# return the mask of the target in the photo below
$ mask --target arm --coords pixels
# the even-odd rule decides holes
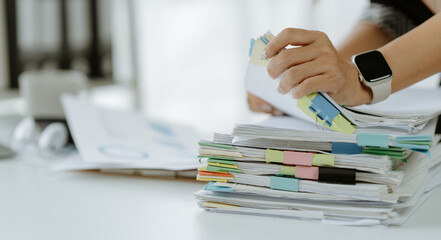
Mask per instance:
[[[441,14],[439,13],[434,16],[416,28],[401,37],[378,49],[383,54],[390,66],[393,72],[392,92],[396,92],[432,75],[441,71]]]
[[[393,40],[391,36],[377,26],[366,22],[361,22],[356,25],[349,36],[347,36],[345,40],[338,49],[338,51],[343,58],[349,61],[353,55],[361,53],[370,50],[376,49],[383,46]]]

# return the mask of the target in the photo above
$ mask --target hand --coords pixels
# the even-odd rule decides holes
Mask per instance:
[[[372,100],[372,94],[371,90],[359,81],[358,72],[355,66],[350,62],[344,59],[337,51],[325,33],[307,30],[291,28],[287,28],[280,33],[266,46],[265,51],[267,58],[272,58],[268,66],[268,72],[271,77],[275,79],[283,73],[279,86],[279,92],[286,94],[293,88],[292,94],[294,98],[299,99],[313,92],[327,92],[338,104],[352,106],[368,103]],[[297,47],[285,49],[289,45]]]
[[[249,107],[252,111],[257,112],[259,112],[270,113],[270,114],[279,116],[283,115],[283,113],[270,105],[270,104],[256,96],[251,93],[248,92],[247,100],[248,100]]]

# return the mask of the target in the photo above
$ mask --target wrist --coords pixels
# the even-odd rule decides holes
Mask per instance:
[[[366,86],[361,80],[361,77],[359,72],[356,66],[352,63],[351,62],[351,67],[353,74],[352,73],[353,78],[356,83],[356,89],[354,98],[356,99],[356,100],[353,105],[354,106],[362,105],[371,103],[373,98],[373,93],[370,87]]]

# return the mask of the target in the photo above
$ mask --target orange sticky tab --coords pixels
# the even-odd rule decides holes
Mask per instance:
[[[295,165],[308,166],[312,166],[312,158],[313,154],[311,153],[302,152],[288,151],[284,151],[284,158],[283,163],[287,165]]]
[[[296,165],[295,172],[295,177],[297,178],[313,180],[318,180],[319,173],[318,169],[320,168],[316,167],[297,166]]]
[[[229,177],[233,178],[235,177],[231,174],[226,173],[212,172],[203,171],[199,171],[198,174],[202,176],[212,176],[225,177]]]

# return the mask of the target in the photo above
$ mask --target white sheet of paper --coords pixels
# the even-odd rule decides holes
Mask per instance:
[[[64,95],[62,101],[68,124],[77,148],[82,158],[86,162],[93,163],[138,166],[143,166],[144,168],[178,170],[197,168],[199,165],[197,158],[197,149],[196,149],[198,138],[196,132],[189,128],[175,124],[147,119],[136,113],[132,112],[125,112],[106,109],[94,106],[87,102],[78,99],[72,96]]]

